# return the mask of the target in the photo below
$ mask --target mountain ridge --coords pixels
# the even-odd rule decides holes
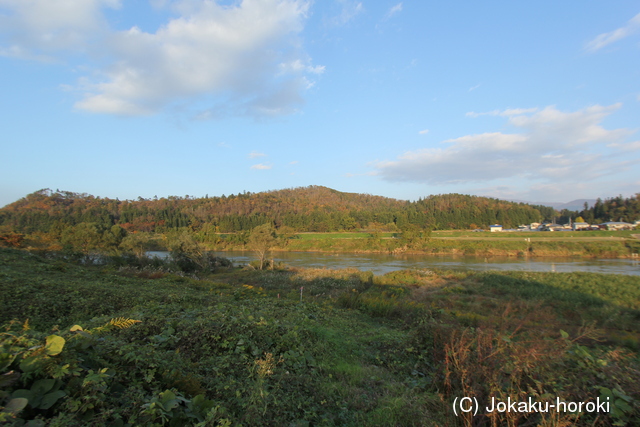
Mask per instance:
[[[548,214],[527,204],[504,201],[498,199],[458,194],[432,195],[414,202],[367,194],[343,192],[323,186],[308,186],[255,193],[247,192],[236,194],[200,198],[172,196],[152,199],[124,200],[102,198],[87,194],[43,189],[26,196],[0,210],[0,224],[22,232],[48,231],[52,228],[59,228],[84,222],[95,222],[104,227],[119,225],[131,231],[155,231],[185,227],[197,229],[207,226],[214,227],[217,232],[234,232],[249,229],[269,221],[277,227],[285,225],[300,231],[345,231],[359,229],[384,227],[391,229],[412,224],[422,228],[466,228],[487,227],[496,221],[512,226],[535,221]]]

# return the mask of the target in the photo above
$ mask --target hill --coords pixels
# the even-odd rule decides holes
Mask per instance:
[[[164,198],[125,200],[102,198],[91,195],[45,189],[32,193],[0,210],[0,225],[19,233],[51,232],[84,222],[90,222],[104,228],[118,225],[129,231],[161,232],[188,226],[194,231],[206,228],[222,233],[249,230],[263,223],[272,222],[276,227],[287,226],[299,232],[349,231],[369,228],[396,230],[411,224],[421,228],[452,229],[485,228],[494,223],[500,223],[506,227],[542,220],[544,216],[534,206],[488,198],[456,194],[438,195],[412,202],[365,194],[347,193],[320,186],[305,187],[255,193],[245,192],[237,195],[197,198],[172,196]]]

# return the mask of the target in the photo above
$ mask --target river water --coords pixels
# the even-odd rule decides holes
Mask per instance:
[[[273,252],[269,258],[273,258],[276,262],[280,261],[294,267],[305,267],[339,269],[355,267],[363,271],[371,271],[377,275],[384,274],[391,271],[406,269],[428,269],[433,268],[449,270],[500,271],[565,272],[573,272],[577,271],[615,274],[640,275],[640,259],[564,259],[556,260],[548,258],[535,258],[531,259],[500,257],[431,256],[407,254],[398,255],[308,252]],[[214,255],[227,258],[233,261],[234,265],[240,265],[247,264],[251,261],[257,259],[251,251],[229,251],[227,252],[213,252]],[[167,257],[169,252],[148,252],[149,256]]]

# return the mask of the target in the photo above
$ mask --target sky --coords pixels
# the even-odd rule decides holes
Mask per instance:
[[[582,0],[525,2],[497,1],[237,0],[0,0],[0,207],[45,188],[123,199],[176,196],[205,197],[318,185],[344,191],[415,200],[434,194],[458,193],[534,202],[557,202],[640,193],[640,6],[637,1]]]

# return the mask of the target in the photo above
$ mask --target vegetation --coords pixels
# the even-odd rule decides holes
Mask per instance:
[[[258,258],[259,268],[261,271],[265,266],[266,259],[272,247],[276,244],[277,240],[276,231],[271,224],[263,224],[253,229],[249,236],[248,243],[249,248],[255,252]]]
[[[578,273],[482,273],[431,271],[399,271],[377,277],[357,270],[293,269],[241,270],[204,263],[197,244],[178,234],[173,244],[194,264],[181,263],[181,256],[162,261],[114,254],[99,260],[103,265],[83,264],[85,255],[50,254],[46,257],[12,249],[0,249],[0,424],[65,426],[137,425],[144,426],[318,425],[441,426],[526,425],[632,426],[640,424],[640,277]],[[465,396],[476,398],[483,409],[492,399],[586,402],[609,398],[611,412],[478,412],[453,415],[453,400]]]
[[[140,259],[148,250],[169,250],[174,260],[186,271],[210,263],[205,254],[207,250],[252,250],[260,254],[257,269],[265,267],[267,253],[272,250],[399,253],[406,252],[455,255],[630,257],[639,252],[640,247],[633,231],[621,232],[588,231],[547,235],[526,233],[500,233],[500,237],[467,231],[498,222],[509,227],[562,215],[581,220],[577,213],[559,213],[550,208],[456,194],[432,196],[412,203],[368,195],[344,193],[322,187],[301,188],[253,194],[249,193],[211,198],[173,197],[152,200],[120,201],[61,191],[40,190],[0,210],[0,246],[49,251],[65,251],[69,256],[82,257],[87,263],[104,253],[111,256],[134,255]],[[637,200],[617,198],[597,203],[592,214],[587,208],[580,214],[587,218],[624,214],[627,219],[638,215]],[[595,240],[604,236],[625,237],[614,241]],[[452,237],[470,239],[457,242],[442,242]],[[522,238],[531,238],[530,244],[517,243]]]
[[[377,196],[339,192],[325,187],[312,186],[303,188],[215,197],[195,198],[189,196],[147,199],[140,198],[136,201],[122,201],[63,191],[40,190],[0,209],[0,226],[11,232],[26,234],[45,233],[58,237],[66,229],[84,223],[92,223],[99,230],[106,230],[116,225],[130,232],[154,232],[161,233],[186,227],[206,240],[218,233],[233,233],[250,230],[265,223],[271,223],[277,230],[286,225],[296,232],[373,231],[396,232],[411,225],[424,229],[438,229],[487,227],[497,222],[509,227],[542,220],[540,211],[529,205],[487,198],[455,194],[432,196],[413,203]]]
[[[611,221],[620,221],[632,223],[640,218],[640,192],[634,196],[636,197],[624,198],[620,196],[604,200],[598,199],[593,207],[589,207],[585,204],[584,208],[579,214],[587,223],[601,223]]]

